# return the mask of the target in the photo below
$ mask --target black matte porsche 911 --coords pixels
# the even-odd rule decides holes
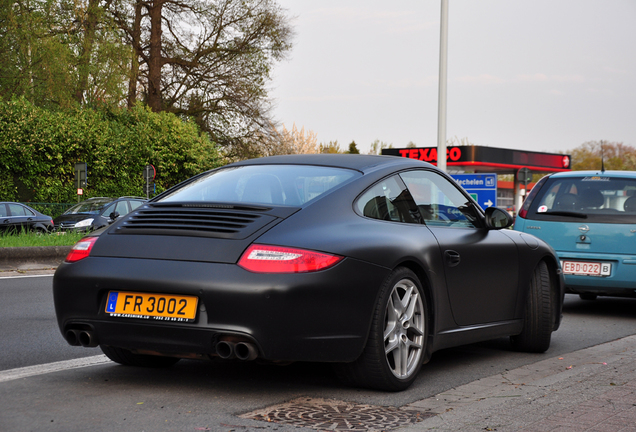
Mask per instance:
[[[484,212],[450,177],[425,162],[389,156],[337,155],[292,155],[248,160],[203,173],[165,192],[104,229],[95,232],[75,245],[54,276],[54,301],[60,329],[69,345],[99,346],[110,359],[123,365],[170,366],[181,358],[333,362],[340,377],[354,385],[393,391],[407,388],[435,350],[507,336],[516,349],[543,353],[550,345],[551,333],[559,327],[564,287],[558,260],[550,247],[533,236],[506,229],[512,222],[507,212],[491,206]]]

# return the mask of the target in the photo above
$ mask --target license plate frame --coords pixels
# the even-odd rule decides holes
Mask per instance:
[[[198,304],[198,297],[187,295],[165,294],[154,293],[111,290],[108,294],[105,308],[105,312],[112,317],[123,318],[131,318],[153,320],[170,322],[189,323],[195,321]]]
[[[612,263],[607,262],[593,261],[562,260],[561,263],[563,274],[568,275],[599,277],[606,277],[611,276],[612,268]]]

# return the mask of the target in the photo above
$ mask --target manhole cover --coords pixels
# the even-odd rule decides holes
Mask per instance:
[[[343,401],[306,398],[299,398],[289,402],[241,415],[242,418],[293,425],[310,428],[322,431],[386,431],[417,422],[434,415],[417,411],[401,410],[397,408],[348,403]]]

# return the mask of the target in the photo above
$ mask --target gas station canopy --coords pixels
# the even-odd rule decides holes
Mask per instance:
[[[524,167],[533,172],[548,172],[571,171],[570,163],[571,159],[570,155],[564,154],[527,151],[469,145],[471,146],[453,146],[447,148],[447,168],[453,167],[458,170],[476,172],[494,172],[502,174],[515,173]],[[404,157],[421,160],[437,165],[437,147],[424,147],[420,148],[382,149],[382,154]]]

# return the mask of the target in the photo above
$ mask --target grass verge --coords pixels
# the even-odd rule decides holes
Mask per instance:
[[[46,246],[70,246],[74,244],[86,235],[86,233],[73,233],[69,232],[58,235],[57,233],[43,234],[38,234],[31,232],[26,233],[0,235],[0,247],[23,247]]]

